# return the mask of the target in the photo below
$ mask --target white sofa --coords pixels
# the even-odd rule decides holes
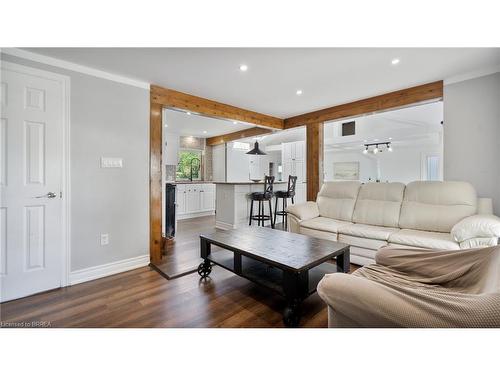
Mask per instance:
[[[287,208],[289,224],[289,231],[326,239],[343,242],[350,245],[352,263],[363,265],[374,263],[375,255],[378,249],[386,245],[397,245],[398,247],[452,250],[475,248],[497,245],[500,234],[500,219],[492,214],[492,206],[491,199],[477,197],[476,192],[472,185],[466,182],[456,182],[416,181],[405,185],[401,183],[362,183],[354,181],[325,182],[318,195],[317,201],[293,205]]]

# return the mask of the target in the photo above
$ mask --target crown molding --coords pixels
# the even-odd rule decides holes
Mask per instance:
[[[447,85],[456,83],[485,76],[493,74],[500,72],[500,65],[496,65],[498,66],[495,66],[463,74],[458,75],[448,78],[444,80],[444,85]]]
[[[124,84],[141,88],[146,90],[150,90],[150,84],[146,82],[133,79],[115,74],[92,68],[78,64],[55,58],[17,48],[2,48],[0,52],[7,55],[29,60],[48,65],[96,77]]]

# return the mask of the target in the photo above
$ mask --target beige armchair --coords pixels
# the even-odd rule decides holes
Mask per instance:
[[[318,286],[318,293],[328,306],[329,327],[500,327],[500,245],[480,249],[437,251],[426,249],[399,249],[395,247],[386,247],[379,250],[376,255],[376,264],[365,266],[357,270],[352,275],[339,273],[326,275]]]

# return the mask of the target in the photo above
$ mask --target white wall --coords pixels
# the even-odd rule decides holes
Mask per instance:
[[[163,136],[163,165],[177,165],[178,161],[179,141],[179,134],[174,133],[166,131],[164,127]]]
[[[444,180],[463,180],[472,183],[480,196],[493,198],[495,214],[500,215],[500,79],[500,73],[489,75],[444,86]]]
[[[359,151],[352,152],[344,151],[326,151],[324,157],[324,163],[325,181],[332,181],[334,169],[333,162],[360,162],[360,181],[365,182],[370,179],[374,182],[378,177],[382,181],[410,183],[412,181],[421,180],[424,174],[422,162],[426,155],[437,154],[442,156],[442,147],[439,145],[432,145],[420,144],[422,145],[408,146],[395,148],[393,153],[385,151],[376,155],[370,154],[364,154]]]
[[[372,181],[375,181],[377,177],[377,164],[375,158],[361,153],[362,152],[347,152],[329,151],[325,151],[324,156],[324,176],[325,181],[333,181],[334,171],[334,162],[359,162],[360,166],[360,181],[367,182],[370,177]]]
[[[71,131],[70,145],[71,171],[71,272],[112,262],[149,254],[149,91],[135,87],[2,54],[2,60],[8,61],[69,76],[71,81],[70,111]],[[123,157],[123,169],[100,169],[100,156]],[[109,233],[110,243],[106,246],[100,246],[100,233]]]
[[[379,160],[380,176],[380,180],[383,181],[408,183],[414,181],[425,179],[425,176],[422,163],[426,159],[426,155],[431,155],[435,154],[439,155],[442,163],[442,149],[441,145],[419,145],[421,146],[409,147],[402,149],[395,148],[394,153],[384,152],[375,156]]]
[[[213,179],[213,181],[220,182],[226,182],[226,144],[224,144],[213,146],[212,155]]]
[[[233,148],[232,142],[227,144],[226,164],[226,178],[227,182],[244,182],[249,181],[249,175],[250,171],[249,164],[249,155],[245,154],[249,151]]]

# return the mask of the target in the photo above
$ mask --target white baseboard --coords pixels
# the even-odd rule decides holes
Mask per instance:
[[[231,224],[220,221],[216,221],[216,228],[219,229],[225,230],[234,229],[236,228],[236,225]]]
[[[69,278],[69,285],[73,285],[85,282],[112,275],[148,265],[150,262],[150,255],[143,255],[136,257],[122,260],[101,265],[87,268],[71,272]]]
[[[210,211],[196,212],[197,213],[179,214],[177,216],[177,220],[181,220],[193,218],[206,216],[210,216],[215,215],[215,211],[213,210],[208,210]]]

